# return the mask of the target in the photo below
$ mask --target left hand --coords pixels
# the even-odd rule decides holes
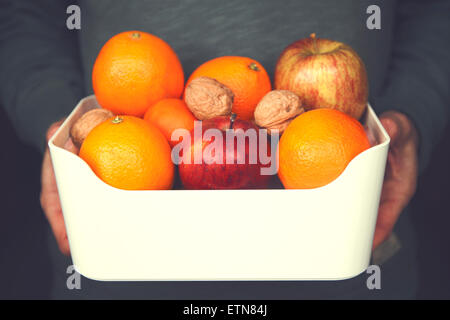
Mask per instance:
[[[43,158],[41,174],[41,191],[40,198],[41,206],[48,220],[52,230],[61,252],[66,255],[70,255],[70,250],[63,216],[53,167],[48,147],[47,147]],[[51,125],[47,132],[47,142],[54,134],[62,123],[62,120]],[[65,149],[74,153],[78,154],[78,150],[69,138],[65,145]]]
[[[381,122],[391,139],[388,155],[385,177],[382,189],[377,221],[373,244],[373,250],[389,237],[401,213],[405,208],[413,196],[416,190],[418,171],[418,134],[414,125],[406,115],[395,111],[389,111],[382,114],[380,117]]]

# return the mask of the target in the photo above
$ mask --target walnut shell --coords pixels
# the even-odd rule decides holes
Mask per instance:
[[[231,114],[232,106],[234,98],[233,92],[226,86],[214,79],[207,77],[200,77],[191,81],[185,89],[185,103],[197,119],[204,120],[218,116],[222,116]]]
[[[70,132],[70,136],[73,142],[76,147],[80,148],[83,142],[92,129],[104,121],[114,116],[112,112],[105,109],[100,108],[94,109],[89,111],[84,114],[75,122],[71,128]]]
[[[272,90],[261,99],[256,108],[254,113],[256,125],[267,129],[269,133],[275,129],[282,133],[293,119],[305,111],[302,105],[301,99],[293,92],[286,90]]]

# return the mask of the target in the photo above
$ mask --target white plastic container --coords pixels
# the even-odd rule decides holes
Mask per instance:
[[[357,275],[368,268],[389,143],[389,138],[370,106],[363,122],[377,139],[377,144],[354,158],[342,174],[335,181],[321,188],[306,190],[203,190],[127,191],[114,188],[101,181],[81,158],[62,148],[69,137],[70,127],[83,113],[98,106],[94,96],[90,96],[80,102],[49,142],[49,146],[56,176],[73,262],[76,270],[86,277],[97,280],[297,280],[346,279]]]

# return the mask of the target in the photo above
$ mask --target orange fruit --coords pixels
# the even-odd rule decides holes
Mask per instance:
[[[302,113],[290,123],[284,132],[279,143],[279,177],[286,189],[306,189],[324,186],[338,177],[353,158],[366,149],[370,148],[370,144],[363,127],[357,120],[340,111],[331,109],[318,109]]]
[[[192,80],[198,77],[205,76],[215,79],[228,87],[235,94],[232,110],[240,118],[246,120],[250,120],[254,118],[254,111],[258,103],[265,94],[271,90],[271,84],[269,76],[263,66],[258,62],[250,58],[235,56],[223,56],[206,62],[197,68],[188,79],[187,84]]]
[[[113,36],[102,48],[94,64],[92,75],[93,89],[99,104],[103,107],[110,110],[116,114],[132,115],[141,117],[150,106],[159,100],[165,98],[180,98],[184,88],[184,75],[181,63],[173,49],[163,40],[153,35],[140,31],[128,31]]]
[[[132,116],[116,116],[98,125],[88,134],[81,147],[79,156],[86,161],[98,177],[106,183],[119,189],[134,190],[171,189],[174,177],[174,165],[171,159],[171,149],[166,139],[157,127],[142,119]]]
[[[164,135],[172,147],[178,143],[181,139],[174,141],[171,140],[172,132],[177,129],[185,129],[189,131],[193,130],[194,126],[194,122],[196,119],[182,99],[163,99],[150,107],[146,112],[143,119],[157,126]]]

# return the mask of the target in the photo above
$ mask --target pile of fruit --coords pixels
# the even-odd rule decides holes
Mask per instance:
[[[159,37],[140,31],[122,32],[111,38],[102,48],[95,62],[92,75],[94,93],[101,108],[86,112],[71,128],[71,138],[79,150],[79,156],[86,161],[98,177],[108,184],[117,188],[131,190],[171,189],[178,178],[185,189],[237,189],[268,188],[277,176],[285,188],[299,189],[320,187],[329,183],[339,176],[354,157],[371,146],[359,120],[367,105],[367,77],[364,64],[354,50],[339,42],[316,38],[314,34],[290,45],[282,52],[276,66],[273,91],[268,73],[259,62],[248,57],[228,56],[215,58],[199,66],[190,76],[185,84],[183,68],[174,50]]]

